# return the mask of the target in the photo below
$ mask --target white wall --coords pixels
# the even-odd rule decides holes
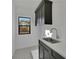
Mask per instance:
[[[15,25],[16,27],[15,20],[16,20],[15,15],[16,15],[15,12],[15,0],[12,0],[12,57],[14,55],[16,47],[15,49],[16,44],[15,46],[16,40],[15,42],[16,36],[16,35],[15,32],[16,34],[15,29]]]
[[[65,7],[66,3],[65,5],[65,0],[54,0],[55,1],[52,0],[50,1],[53,1],[52,10],[52,12],[53,16],[52,14],[53,21],[53,25],[49,26],[50,25],[42,25],[42,27],[39,26],[35,27],[35,17],[34,12],[36,8],[39,4],[41,0],[16,0],[16,13],[17,17],[16,18],[19,16],[22,16],[31,17],[31,34],[23,35],[18,35],[17,33],[16,42],[16,49],[23,48],[31,46],[38,45],[38,39],[39,39],[41,34],[43,34],[45,29],[51,29],[53,27],[57,28],[61,39],[64,41],[65,41],[66,37],[65,38],[66,34],[65,36],[66,32],[66,27],[65,29],[66,26],[66,22],[65,24],[66,20],[66,16],[65,18],[66,15],[65,14],[66,10],[65,12]],[[18,32],[17,29],[16,31]],[[17,23],[17,20],[16,21]]]
[[[31,17],[31,34],[22,35],[18,35],[18,31],[16,30],[17,31],[16,44],[16,49],[28,47],[37,45],[38,44],[39,34],[38,30],[37,29],[39,28],[35,27],[35,19],[34,12],[36,8],[40,2],[40,0],[36,1],[38,0],[16,0],[16,15],[17,15],[16,19],[19,17],[17,16],[22,16]],[[16,21],[18,24],[17,20]],[[18,25],[17,23],[16,25]],[[17,27],[18,29],[18,26]]]

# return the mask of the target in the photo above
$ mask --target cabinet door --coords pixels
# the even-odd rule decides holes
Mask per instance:
[[[54,56],[51,55],[51,51],[48,50],[44,48],[44,59],[55,59]]]
[[[36,11],[35,16],[35,26],[37,26],[37,22],[38,16]]]
[[[39,17],[39,12],[36,12],[35,15],[35,24],[37,27],[38,23]]]
[[[39,48],[39,59],[44,59],[43,56],[44,50],[43,52],[43,47],[40,43]]]
[[[44,48],[44,59],[50,59],[50,55],[49,51]]]
[[[40,22],[39,23],[40,16],[40,12],[38,10],[37,15],[37,26],[38,26]]]
[[[55,58],[56,59],[66,59],[57,53],[58,52],[53,51],[53,55]]]
[[[44,25],[45,18],[44,15],[44,4],[41,8],[41,24]]]
[[[50,2],[46,3],[45,4],[45,24],[49,24],[52,25],[52,3]]]

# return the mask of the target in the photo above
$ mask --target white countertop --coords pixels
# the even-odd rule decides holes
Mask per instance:
[[[55,51],[61,55],[66,58],[66,43],[65,45],[66,42],[62,40],[63,41],[58,40],[61,42],[55,43],[51,43],[46,41],[42,39],[41,40],[42,42]]]

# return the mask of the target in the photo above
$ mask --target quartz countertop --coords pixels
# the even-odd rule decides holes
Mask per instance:
[[[51,43],[46,41],[42,39],[39,41],[41,41],[49,47],[58,53],[65,58],[66,58],[66,43],[65,45],[66,42],[64,40],[58,39],[60,42],[56,43]]]

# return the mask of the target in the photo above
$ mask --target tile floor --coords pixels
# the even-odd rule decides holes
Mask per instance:
[[[14,59],[33,59],[31,51],[39,48],[37,47],[39,46],[36,46],[32,47],[20,49],[17,49],[13,57],[11,58]]]

